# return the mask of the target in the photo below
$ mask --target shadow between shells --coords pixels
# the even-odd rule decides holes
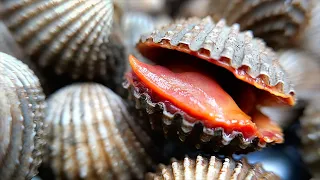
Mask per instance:
[[[311,172],[303,177],[319,177],[319,123],[320,71],[317,39],[319,32],[320,3],[316,1],[300,0],[285,1],[281,0],[225,0],[178,1],[166,0],[139,0],[127,2],[123,0],[0,0],[0,179],[148,179],[152,180],[179,179],[295,179],[277,171],[273,172],[262,162],[251,163],[250,154],[262,150],[290,146],[301,138],[299,146],[301,165]],[[295,126],[294,135],[287,133]]]

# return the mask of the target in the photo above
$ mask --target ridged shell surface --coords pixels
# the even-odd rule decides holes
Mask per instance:
[[[142,179],[145,172],[150,165],[151,161],[129,127],[128,122],[130,116],[120,97],[107,88],[98,84],[88,83],[71,85],[61,89],[48,99],[48,105],[46,122],[50,130],[50,162],[54,173],[58,179],[130,179],[134,178],[138,179]]]
[[[263,84],[274,87],[277,92],[285,94],[285,96],[292,96],[294,93],[293,87],[288,76],[279,63],[276,53],[270,48],[268,48],[262,40],[254,37],[250,31],[240,32],[239,25],[235,24],[231,26],[227,26],[224,20],[215,23],[210,16],[202,19],[196,18],[182,19],[174,22],[154,31],[150,34],[144,35],[141,38],[140,44],[154,43],[164,48],[169,48],[184,52],[186,53],[197,52],[201,58],[221,62],[223,57],[229,59],[228,65],[235,69],[239,69],[242,67],[248,67],[248,69],[243,72],[253,78],[262,77]]]
[[[300,120],[301,126],[301,131],[302,153],[302,158],[306,163],[308,165],[309,169],[315,178],[320,178],[320,153],[319,155],[320,149],[320,96],[318,95],[319,96],[315,96],[308,106],[306,108],[303,116]]]
[[[228,24],[239,23],[242,30],[252,30],[255,36],[263,38],[266,42],[274,47],[282,47],[291,45],[297,42],[299,36],[306,26],[309,20],[309,12],[311,9],[311,0],[254,0],[243,0],[239,1],[233,0],[211,0],[211,4],[209,7],[213,16],[218,19],[225,18]]]
[[[316,0],[313,0],[313,8],[311,12],[311,17],[309,25],[307,27],[302,40],[302,47],[318,56],[318,63],[320,63],[320,50],[319,52],[320,46],[320,41],[319,43],[320,35],[320,1]]]
[[[45,104],[45,97],[43,93],[38,79],[28,67],[20,61],[6,54],[0,52],[0,134],[0,179],[30,179],[38,173],[37,169],[42,160],[42,154],[44,143],[43,121]]]
[[[289,77],[294,85],[295,91],[298,99],[310,100],[314,98],[315,94],[320,94],[319,89],[320,91],[320,80],[316,77],[320,77],[320,65],[317,61],[317,57],[305,51],[298,49],[291,49],[289,50],[281,51],[277,54],[279,54],[279,62],[287,73]]]
[[[91,79],[95,77],[99,77],[108,75],[113,76],[115,70],[108,71],[106,70],[111,63],[109,58],[101,52],[106,48],[109,40],[108,37],[111,30],[113,14],[113,4],[111,0],[45,0],[41,1],[35,0],[16,0],[18,1],[5,0],[0,10],[3,17],[4,22],[10,30],[17,41],[29,56],[42,67],[46,67],[50,70],[54,70],[58,74],[67,74],[76,79],[81,77]]]
[[[214,156],[208,159],[202,156],[198,156],[194,159],[187,157],[182,161],[173,160],[172,164],[167,166],[160,164],[156,173],[147,173],[145,180],[170,180],[177,179],[186,180],[190,179],[203,180],[227,180],[227,179],[238,180],[247,179],[245,180],[266,179],[272,179],[276,180],[281,179],[273,173],[267,172],[262,168],[260,164],[251,165],[247,163],[246,159],[242,159],[241,161],[235,161],[230,158],[226,158],[223,160],[219,159]]]

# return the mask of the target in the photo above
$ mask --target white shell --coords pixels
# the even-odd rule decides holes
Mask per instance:
[[[38,79],[28,67],[20,61],[6,54],[0,52],[0,134],[0,179],[30,179],[37,174],[37,169],[41,162],[43,147],[45,143],[44,139],[43,124],[44,111],[45,105],[44,96]]]
[[[115,73],[113,67],[107,72],[108,66],[112,66],[112,63],[105,53],[105,49],[108,48],[108,39],[111,29],[114,10],[112,0],[47,0],[43,1],[31,0],[18,0],[16,1],[5,1],[0,10],[3,16],[3,20],[12,33],[16,40],[25,51],[38,65],[49,70],[53,70],[58,74],[67,74],[75,79],[82,77],[89,79],[108,75],[112,77]]]
[[[320,82],[318,77],[320,77],[320,64],[316,61],[318,61],[316,57],[309,53],[305,51],[298,49],[292,49],[279,52],[279,62],[291,80],[294,86],[296,94],[298,99],[310,100],[314,98],[315,94],[320,94],[319,89],[320,91]]]
[[[52,95],[48,100],[47,116],[45,121],[48,125],[50,132],[50,136],[51,141],[49,143],[51,151],[49,161],[54,172],[58,179],[127,179],[136,178],[141,179],[151,162],[144,150],[129,126],[128,121],[131,119],[121,98],[109,89],[101,85],[93,83],[84,83],[71,85],[61,89]]]
[[[228,180],[226,179],[235,180],[240,180],[244,179],[248,180],[261,179],[275,180],[276,179],[281,179],[272,172],[267,172],[262,168],[260,164],[250,165],[245,158],[237,162],[230,158],[226,158],[223,160],[219,159],[214,156],[212,156],[208,159],[199,155],[194,159],[187,157],[182,161],[173,160],[172,164],[167,166],[160,164],[157,173],[148,173],[145,180],[169,180],[173,179],[186,180],[192,179],[201,180]]]

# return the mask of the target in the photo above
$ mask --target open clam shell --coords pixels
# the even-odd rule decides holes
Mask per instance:
[[[250,32],[239,32],[239,25],[227,26],[223,20],[216,23],[209,17],[203,19],[193,18],[177,21],[154,31],[150,34],[143,36],[137,46],[141,54],[150,59],[155,58],[165,58],[165,53],[175,51],[198,57],[218,65],[220,62],[222,67],[230,67],[236,71],[240,71],[254,79],[256,78],[259,85],[255,86],[262,89],[267,86],[271,86],[273,90],[266,90],[272,94],[284,97],[285,101],[294,102],[294,92],[293,87],[286,73],[280,65],[276,55],[270,48],[266,47],[262,40],[254,38]],[[182,113],[173,113],[169,111],[164,102],[152,100],[149,94],[140,89],[129,82],[125,82],[124,87],[128,89],[131,94],[131,98],[143,117],[147,117],[153,129],[157,131],[163,131],[165,136],[172,136],[178,138],[182,141],[195,145],[199,148],[227,153],[231,153],[236,152],[240,153],[253,151],[259,149],[275,142],[267,139],[268,143],[260,142],[258,138],[245,138],[241,132],[235,131],[226,134],[225,129],[218,127],[212,128],[208,128],[199,120],[188,121]],[[143,124],[148,125],[143,118],[137,118]],[[246,78],[238,78],[242,80]]]
[[[46,68],[50,71],[54,70],[58,74],[67,74],[75,79],[82,78],[90,79],[107,76],[120,76],[116,72],[109,57],[103,53],[108,46],[109,41],[111,41],[108,37],[110,33],[113,20],[113,4],[111,0],[68,0],[64,1],[58,0],[50,0],[38,2],[37,0],[33,0],[27,1],[20,0],[16,1],[4,1],[1,11],[3,16],[3,20],[12,33],[16,40],[25,51],[39,66]]]
[[[61,179],[129,179],[134,178],[141,179],[146,170],[150,167],[151,162],[144,150],[129,126],[128,121],[131,118],[127,110],[120,97],[107,88],[101,85],[93,83],[85,83],[71,85],[61,89],[50,97],[48,101],[47,116],[45,121],[48,125],[50,131],[49,142],[51,154],[49,158],[54,174]]]
[[[229,24],[238,23],[240,24],[242,30],[252,30],[255,36],[263,38],[269,45],[273,45],[273,47],[280,47],[289,46],[293,43],[297,43],[299,37],[306,26],[310,18],[309,13],[311,9],[311,1],[307,0],[291,0],[287,1],[283,0],[259,0],[255,1],[247,0],[238,1],[234,0],[211,0],[211,4],[209,7],[213,16],[219,19],[224,17]]]
[[[179,179],[183,180],[192,179],[204,180],[223,179],[247,179],[245,180],[254,179],[272,179],[276,180],[280,179],[278,176],[271,172],[265,171],[260,164],[256,164],[252,165],[248,164],[247,160],[243,159],[239,161],[236,161],[231,158],[226,158],[222,160],[214,156],[212,156],[208,159],[199,155],[196,159],[194,159],[187,157],[182,161],[173,160],[172,164],[167,166],[160,164],[158,169],[156,173],[147,173],[145,180],[160,180]]]
[[[20,61],[6,54],[0,52],[0,134],[0,175],[1,179],[30,179],[37,174],[37,169],[42,160],[42,154],[44,143],[43,121],[45,104],[45,97],[43,93],[38,79],[28,67]]]
[[[319,153],[320,149],[320,132],[320,125],[319,127],[320,121],[320,97],[319,95],[314,97],[314,98],[306,108],[303,116],[300,120],[301,126],[301,131],[302,153],[302,157],[304,161],[305,161],[309,168],[309,169],[314,176],[316,178],[320,178],[320,157]]]

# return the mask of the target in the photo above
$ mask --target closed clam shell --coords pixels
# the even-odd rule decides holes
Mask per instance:
[[[294,85],[297,97],[300,99],[309,100],[313,99],[315,94],[319,94],[320,84],[320,80],[316,77],[320,77],[320,65],[317,61],[317,57],[314,56],[306,51],[298,49],[290,49],[288,50],[284,50],[279,52],[279,62],[287,73],[289,77]]]
[[[167,166],[160,164],[158,169],[156,173],[147,173],[145,180],[165,180],[178,179],[185,180],[190,179],[207,180],[220,179],[218,180],[229,179],[235,180],[246,179],[280,179],[278,176],[271,172],[265,171],[260,164],[256,164],[252,165],[248,164],[247,160],[243,159],[239,161],[236,161],[231,158],[226,158],[222,160],[214,156],[207,158],[198,155],[196,159],[194,159],[187,157],[182,161],[173,160],[171,164]]]
[[[142,55],[150,59],[157,57],[166,57],[161,55],[170,51],[163,51],[157,52],[158,48],[174,50],[193,55],[209,61],[222,62],[236,71],[239,70],[245,74],[253,78],[257,78],[256,82],[263,84],[261,87],[267,85],[273,87],[273,91],[268,91],[276,95],[282,94],[289,99],[294,98],[294,93],[293,86],[289,79],[287,74],[279,63],[276,53],[266,46],[264,42],[260,39],[254,38],[250,31],[240,32],[239,25],[227,26],[224,20],[215,23],[210,16],[202,19],[196,18],[182,19],[167,25],[141,37],[141,39],[137,46]],[[219,127],[211,128],[206,127],[199,121],[195,120],[191,122],[186,119],[183,114],[169,112],[166,107],[165,103],[158,101],[153,101],[149,94],[127,82],[123,86],[130,91],[130,97],[135,104],[135,106],[141,113],[143,117],[147,117],[150,122],[146,123],[153,129],[163,131],[165,136],[172,135],[179,138],[182,142],[193,144],[198,148],[226,153],[235,152],[239,153],[248,152],[260,149],[275,142],[271,140],[267,143],[263,142],[259,142],[258,138],[244,138],[242,133],[237,131],[227,134],[224,129]],[[142,118],[137,118],[143,125],[147,121]]]
[[[110,33],[113,20],[113,4],[111,0],[48,0],[44,1],[30,0],[26,1],[22,0],[15,1],[7,0],[2,4],[1,12],[3,16],[3,20],[12,33],[16,40],[25,51],[38,65],[49,70],[53,70],[58,74],[67,74],[75,79],[80,78],[85,78],[90,79],[107,76],[119,76],[114,68],[110,68],[111,64],[109,57],[104,54],[105,49],[108,48],[107,44],[111,41],[108,37]]]
[[[315,178],[320,178],[320,157],[319,153],[320,149],[320,143],[319,145],[320,139],[320,105],[320,96],[318,95],[319,96],[314,96],[313,101],[312,100],[305,110],[302,118],[300,118],[301,127],[301,131],[302,153],[302,158],[308,166],[309,169]]]
[[[30,179],[37,174],[37,169],[41,162],[44,143],[43,121],[45,104],[45,97],[43,93],[38,79],[28,67],[20,61],[6,54],[0,52],[0,134],[0,179]]]
[[[49,137],[50,153],[49,161],[54,173],[58,179],[129,179],[134,178],[141,179],[151,162],[138,140],[129,126],[128,121],[131,118],[127,110],[120,97],[107,88],[101,85],[93,83],[85,83],[71,85],[61,89],[52,95],[48,100],[47,116],[45,121],[48,125],[50,133]]]
[[[293,43],[297,43],[302,32],[308,23],[310,16],[309,12],[312,6],[310,0],[258,0],[254,1],[250,0],[244,0],[240,1],[232,0],[211,0],[211,4],[210,7],[212,16],[219,19],[224,17],[229,24],[238,23],[240,24],[242,30],[252,30],[255,36],[263,38],[268,44],[276,48],[281,47],[289,46]]]
[[[320,45],[319,41],[320,37],[320,2],[316,0],[313,1],[313,8],[311,12],[311,17],[310,22],[306,29],[302,39],[302,43],[301,44],[303,48],[315,54],[318,58],[318,63],[320,63],[320,53],[319,51]]]

